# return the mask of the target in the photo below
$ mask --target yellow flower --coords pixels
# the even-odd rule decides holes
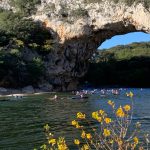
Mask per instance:
[[[117,139],[118,145],[122,145],[123,143],[122,139],[118,138],[120,139]]]
[[[121,118],[122,118],[126,115],[125,114],[121,106],[117,109],[116,113],[116,117],[117,116]]]
[[[104,115],[105,112],[103,110],[99,110],[99,114],[102,115]]]
[[[56,144],[56,139],[51,139],[48,141],[50,145],[51,143],[52,145],[52,146]]]
[[[98,122],[102,122],[102,118],[100,117],[98,117],[97,120]]]
[[[134,143],[131,144],[132,149],[136,149],[135,148],[139,142],[139,139],[136,137],[134,137],[133,140]]]
[[[133,140],[136,145],[139,143],[139,139],[136,137],[134,137]]]
[[[58,146],[58,150],[68,150],[68,146],[67,148],[66,144],[59,144]]]
[[[77,128],[82,128],[84,126],[80,126],[78,122],[75,120],[74,120],[70,123]]]
[[[86,135],[85,131],[82,131],[81,136],[83,138],[87,137],[86,136]]]
[[[134,95],[130,90],[130,97],[132,98]]]
[[[112,144],[115,142],[112,140],[110,140],[109,143]]]
[[[112,122],[111,118],[106,118],[104,119],[106,124],[108,124]]]
[[[86,133],[86,138],[89,139],[93,138],[92,137],[90,133],[88,133],[87,135]]]
[[[126,93],[127,96],[131,98],[135,95],[130,91],[130,93]]]
[[[131,110],[131,106],[130,105],[126,105],[123,107],[126,112],[127,110],[127,112]]]
[[[77,113],[77,118],[81,119],[85,119],[85,114],[84,114],[80,112]]]
[[[59,137],[58,141],[57,142],[58,150],[68,150],[68,148],[66,144],[65,139],[63,137]]]
[[[110,136],[111,132],[109,131],[111,130],[105,129],[104,128],[103,135],[106,137]]]
[[[76,128],[82,128],[84,126],[80,126],[78,122],[77,121]]]
[[[82,150],[89,150],[89,146],[86,144],[85,143],[81,149]]]
[[[79,145],[80,143],[81,142],[77,139],[75,139],[74,142],[74,144]]]
[[[75,120],[74,120],[70,123],[74,126],[77,125],[78,122]]]
[[[97,119],[99,116],[98,112],[92,112],[92,118],[97,120]]]
[[[115,107],[115,103],[113,101],[109,100],[108,103],[108,104],[114,108]]]

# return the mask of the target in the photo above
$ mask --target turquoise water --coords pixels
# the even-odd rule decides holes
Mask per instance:
[[[109,95],[105,97],[101,97],[97,94],[91,95],[89,99],[83,100],[74,100],[70,99],[71,95],[70,93],[58,93],[60,99],[56,101],[47,99],[50,97],[53,97],[53,95],[49,94],[34,96],[30,96],[25,98],[21,100],[13,101],[0,101],[0,150],[31,150],[36,147],[37,148],[45,142],[45,138],[43,130],[43,126],[47,123],[49,124],[53,133],[57,136],[65,136],[67,143],[71,149],[76,149],[72,144],[73,138],[78,136],[77,130],[73,128],[70,124],[71,120],[75,119],[75,115],[78,111],[85,112],[89,117],[91,112],[101,109],[105,109],[109,113],[111,113],[107,104],[107,100],[111,99],[115,101],[118,106],[130,103],[130,98],[126,97],[125,93],[133,90],[134,96],[134,122],[140,121],[142,124],[142,133],[150,133],[150,89],[124,89],[119,96]],[[98,125],[89,118],[90,119],[93,126]]]

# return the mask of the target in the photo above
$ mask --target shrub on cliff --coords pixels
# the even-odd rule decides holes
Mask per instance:
[[[39,22],[34,22],[33,20],[29,19],[24,19],[21,15],[17,13],[13,13],[10,11],[4,11],[0,13],[0,33],[3,34],[4,32],[6,36],[6,33],[8,37],[14,37],[19,39],[24,40],[25,43],[29,43],[34,41],[35,43],[42,44],[48,39],[50,39],[52,38],[50,32],[44,28],[43,28]]]
[[[10,51],[2,50],[0,50],[0,86],[7,87],[20,87],[28,85],[36,85],[38,79],[39,80],[42,76],[43,78],[44,70],[44,66],[43,61],[39,58],[35,58],[31,61],[27,61],[23,59],[21,52],[19,49],[11,49]]]
[[[24,15],[30,15],[36,12],[36,6],[42,2],[39,0],[11,0],[11,5],[15,7],[18,12]]]
[[[46,28],[44,28],[40,22],[34,22],[33,20],[29,19],[24,19],[21,15],[17,13],[13,13],[10,11],[3,11],[1,12],[0,13],[0,46],[14,45],[13,44],[12,39],[16,38],[16,43],[19,44],[23,44],[24,47],[27,47],[33,50],[36,50],[38,53],[43,54],[50,52],[53,48],[53,42],[51,34]]]
[[[38,22],[34,22],[33,20],[23,18],[21,14],[15,13],[10,12],[12,11],[0,11],[0,86],[11,87],[23,86],[31,84],[36,84],[35,80],[36,81],[43,77],[44,75],[43,70],[44,72],[44,65],[43,61],[48,53],[50,53],[53,48],[53,40],[50,32],[45,28],[43,28],[42,24]],[[35,53],[35,57],[39,57],[37,59],[29,60],[26,58],[29,54],[26,57],[26,53],[31,53],[30,52],[34,55]]]
[[[143,3],[146,8],[149,8],[150,6],[150,1],[148,0],[143,0],[145,1],[141,0],[109,0],[107,1],[112,1],[116,3],[120,3],[118,2],[123,3],[124,3],[130,6],[134,3],[136,4],[141,3]],[[102,0],[84,0],[85,3],[98,3],[102,2]]]
[[[27,69],[29,73],[29,79],[30,79],[32,83],[36,83],[37,81],[38,80],[39,80],[42,75],[43,77],[44,70],[44,66],[43,61],[39,58],[33,58],[33,60],[31,62],[27,63]]]

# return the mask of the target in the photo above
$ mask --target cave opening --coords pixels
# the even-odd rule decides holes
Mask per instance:
[[[84,82],[89,85],[91,85],[95,87],[107,86],[128,87],[150,87],[150,78],[149,80],[150,72],[150,34],[149,34],[142,32],[134,32],[126,34],[114,36],[110,39],[103,42],[98,48],[89,60],[89,68],[85,76],[84,77]]]
[[[126,45],[131,44],[137,42],[150,42],[150,34],[142,32],[130,32],[132,33],[128,33],[126,34],[113,36],[112,38],[105,41],[98,47],[99,50],[103,49],[107,49],[120,45]]]

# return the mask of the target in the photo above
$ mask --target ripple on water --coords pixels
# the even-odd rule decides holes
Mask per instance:
[[[99,97],[96,95],[91,96],[88,100],[74,100],[67,98],[71,95],[65,92],[58,95],[65,98],[57,101],[48,100],[47,98],[53,96],[48,94],[35,96],[30,96],[20,101],[12,101],[0,102],[0,149],[5,150],[23,150],[32,149],[39,146],[44,143],[45,137],[43,131],[43,127],[47,122],[51,126],[51,130],[53,131],[56,136],[65,136],[68,143],[72,150],[75,149],[72,144],[73,138],[77,137],[79,134],[70,124],[71,120],[75,118],[76,113],[80,111],[86,113],[89,118],[92,111],[96,111],[104,108],[111,115],[110,110],[106,103],[108,99],[114,100],[118,106],[122,104],[122,105],[130,103],[130,99],[125,96],[126,91],[130,91],[132,90],[135,95],[134,100],[135,104],[134,106],[135,110],[134,113],[133,122],[141,121],[142,125],[143,133],[147,131],[150,132],[150,110],[149,112],[150,104],[149,100],[150,98],[150,89],[143,89],[142,91],[139,89],[128,89],[125,91],[122,91],[118,97],[110,95],[106,97]],[[97,123],[93,121],[94,120],[89,119],[92,126],[96,127]]]

